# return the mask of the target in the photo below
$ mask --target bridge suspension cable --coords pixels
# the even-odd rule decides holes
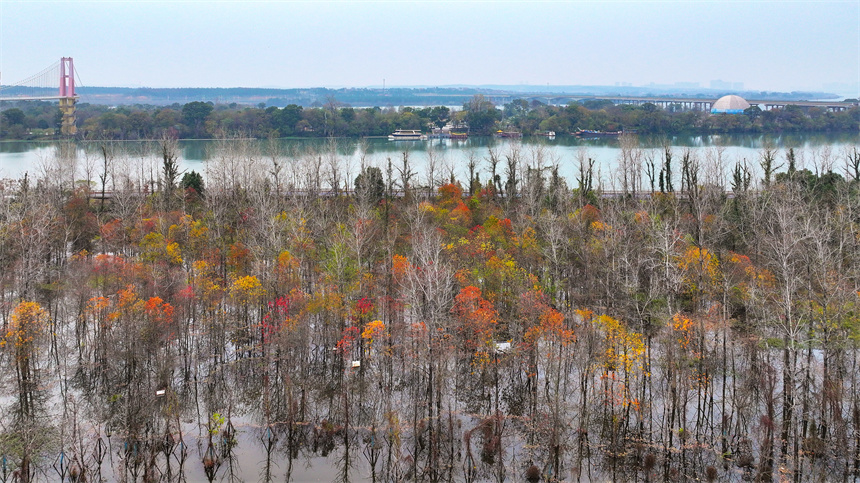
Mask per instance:
[[[12,85],[15,86],[40,87],[44,88],[51,87],[56,84],[59,77],[59,69],[60,63],[59,61],[42,70],[42,71]]]
[[[63,64],[67,59],[64,58],[43,69],[39,72],[24,79],[11,84],[0,85],[0,100],[25,100],[48,99],[55,99],[63,97],[58,89],[62,80],[61,80]],[[71,72],[71,74],[76,75],[76,71]]]
[[[61,133],[65,135],[75,135],[77,131],[75,113],[75,105],[78,98],[75,91],[75,82],[77,74],[71,57],[63,57],[57,62],[37,73],[23,80],[7,86],[0,85],[0,101],[49,100],[58,100],[61,117]]]

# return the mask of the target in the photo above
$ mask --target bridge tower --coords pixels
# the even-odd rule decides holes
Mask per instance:
[[[60,63],[59,105],[62,115],[61,130],[61,134],[66,135],[75,135],[77,131],[75,123],[76,119],[75,114],[75,105],[77,98],[75,91],[75,75],[72,57],[62,57]]]

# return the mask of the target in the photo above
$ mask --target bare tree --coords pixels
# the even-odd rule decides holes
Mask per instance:
[[[493,188],[494,194],[501,193],[501,181],[500,177],[497,173],[497,167],[501,160],[500,155],[497,149],[489,145],[486,161],[490,164],[490,184]]]
[[[511,204],[518,195],[518,190],[521,183],[520,174],[521,152],[521,144],[514,142],[508,145],[508,150],[505,154],[506,165],[505,168],[505,174],[506,178],[504,192],[507,207]]]
[[[594,189],[594,168],[595,162],[588,154],[587,150],[581,149],[577,153],[578,171],[577,182],[580,200],[580,204],[584,206]]]
[[[469,181],[468,192],[471,196],[477,191],[479,192],[482,188],[480,184],[479,178],[479,174],[477,170],[477,157],[474,151],[470,150],[468,154],[467,166],[469,174]]]
[[[443,160],[440,159],[440,155],[432,144],[427,146],[426,155],[427,157],[425,166],[427,197],[431,197],[434,193],[437,185],[440,184],[437,172],[439,170]]]
[[[333,192],[334,196],[339,196],[343,180],[343,176],[341,162],[341,158],[338,152],[338,142],[336,138],[330,137],[327,142],[326,151],[326,161],[329,189]]]
[[[400,177],[400,188],[403,192],[404,197],[408,197],[411,192],[412,186],[412,180],[415,174],[410,163],[408,150],[404,150],[401,154],[401,165],[396,168]]]
[[[618,172],[621,183],[621,190],[624,195],[630,194],[635,198],[638,191],[640,191],[642,155],[637,136],[629,133],[625,133],[620,136],[619,140],[620,152],[618,160]]]
[[[846,176],[856,182],[860,180],[860,151],[855,144],[855,146],[849,148],[849,147],[844,148],[843,155],[845,159],[845,164],[844,169]]]

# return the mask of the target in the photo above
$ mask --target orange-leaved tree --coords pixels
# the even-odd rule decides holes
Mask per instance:
[[[498,314],[492,304],[484,298],[480,288],[473,286],[468,286],[463,288],[455,298],[452,310],[460,323],[459,330],[462,335],[463,348],[467,354],[471,354],[475,363],[484,364],[489,362],[489,356],[492,349],[493,338],[498,321]]]

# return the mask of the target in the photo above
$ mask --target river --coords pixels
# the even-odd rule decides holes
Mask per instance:
[[[408,152],[412,168],[422,181],[426,178],[428,160],[434,159],[439,180],[453,172],[458,180],[468,179],[467,168],[469,157],[476,159],[483,181],[487,179],[489,149],[494,149],[503,157],[498,170],[504,172],[505,156],[516,150],[528,165],[541,158],[543,166],[558,164],[560,174],[571,183],[575,179],[580,159],[592,158],[601,181],[607,183],[613,174],[622,151],[618,138],[581,139],[571,136],[560,136],[555,138],[529,137],[519,140],[473,137],[467,140],[390,141],[378,138],[362,139],[345,138],[333,140],[310,139],[244,140],[244,144],[251,147],[251,156],[265,157],[274,152],[280,157],[297,156],[309,149],[327,153],[336,151],[344,164],[345,173],[356,174],[362,151],[367,165],[385,168],[388,158],[398,167],[404,152]],[[655,137],[641,137],[637,139],[640,154],[654,156],[659,164],[663,144],[669,144],[677,157],[687,149],[700,160],[719,160],[725,174],[737,162],[747,161],[756,172],[761,150],[766,146],[771,146],[781,151],[777,158],[784,163],[784,153],[791,147],[795,150],[799,169],[807,168],[814,172],[832,167],[834,172],[843,173],[846,151],[860,144],[860,133],[822,134],[818,132],[780,135],[730,135]],[[11,141],[0,143],[0,179],[20,179],[26,172],[31,178],[44,176],[48,166],[63,154],[74,153],[77,179],[96,179],[102,160],[102,141],[80,141],[72,150],[70,143],[60,141],[38,142]],[[206,176],[206,162],[226,146],[237,141],[198,140],[179,140],[179,168],[184,171],[194,170]],[[148,166],[149,173],[141,176],[157,175],[161,164],[154,141],[108,142],[118,157]]]

